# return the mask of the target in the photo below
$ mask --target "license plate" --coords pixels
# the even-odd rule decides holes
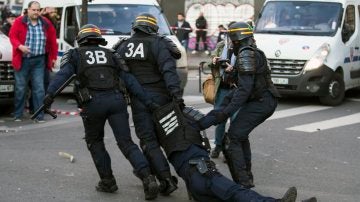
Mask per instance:
[[[271,78],[274,84],[288,84],[288,79],[286,78]]]
[[[0,85],[0,92],[13,92],[14,90],[14,85]]]

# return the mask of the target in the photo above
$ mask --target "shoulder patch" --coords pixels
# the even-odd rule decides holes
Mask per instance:
[[[119,41],[118,39],[117,43],[114,44],[112,48],[112,49],[117,50],[120,45],[129,38],[125,37],[119,37]]]

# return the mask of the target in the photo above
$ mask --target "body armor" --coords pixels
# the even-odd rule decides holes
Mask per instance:
[[[112,53],[108,49],[94,46],[95,47],[81,47],[77,49],[79,56],[80,63],[78,71],[78,79],[80,83],[80,88],[87,88],[90,90],[102,90],[119,89],[119,76],[117,66],[114,62],[112,58]]]
[[[273,84],[271,77],[271,72],[267,61],[264,53],[260,50],[251,46],[247,46],[240,49],[238,54],[237,59],[236,67],[240,75],[243,74],[253,74],[255,78],[254,87],[249,99],[250,100],[262,99],[262,95],[265,90],[269,90],[274,97],[280,97],[280,95]],[[262,62],[256,62],[260,60]]]
[[[161,73],[159,70],[158,65],[154,56],[152,52],[153,52],[152,47],[152,43],[155,43],[157,40],[157,36],[153,35],[150,35],[146,37],[133,37],[123,41],[120,45],[121,49],[120,55],[126,62],[129,67],[129,71],[136,77],[140,84],[145,85],[149,87],[153,87],[157,88],[166,89],[166,86]]]
[[[187,149],[190,145],[195,144],[205,148],[209,141],[202,136],[201,136],[200,132],[195,129],[187,123],[187,118],[193,116],[194,120],[201,116],[199,113],[194,112],[186,111],[187,115],[185,116],[176,103],[173,102],[161,107],[154,112],[154,119],[156,124],[157,130],[157,137],[161,146],[165,149],[164,150],[168,157],[170,156],[172,152],[179,151],[183,151]]]

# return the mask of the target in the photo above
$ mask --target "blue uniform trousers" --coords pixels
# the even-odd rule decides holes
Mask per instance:
[[[274,202],[276,199],[269,197],[265,197],[252,190],[243,188],[231,180],[219,173],[214,174],[212,177],[208,177],[202,174],[195,169],[189,164],[189,160],[193,159],[206,158],[204,159],[209,160],[208,154],[206,150],[200,147],[195,145],[191,145],[187,150],[180,152],[175,152],[169,156],[169,160],[174,167],[178,174],[185,182],[188,189],[191,193],[195,200],[200,201],[205,201],[210,202],[215,201],[238,202]]]
[[[246,180],[247,176],[241,176],[245,169],[246,170],[250,171],[251,167],[251,151],[249,139],[249,135],[252,130],[264,121],[273,114],[276,108],[277,104],[277,98],[274,98],[270,92],[265,91],[262,99],[255,101],[251,101],[244,104],[239,110],[235,119],[232,121],[228,131],[228,136],[230,140],[228,151],[232,160],[233,165],[239,177],[246,177],[241,180]]]
[[[85,139],[89,150],[101,179],[112,177],[111,160],[109,155],[105,148],[104,141],[104,126],[107,119],[112,129],[117,143],[121,151],[130,162],[134,169],[134,173],[139,177],[142,178],[146,173],[149,174],[150,170],[148,162],[138,146],[132,141],[128,120],[129,115],[127,111],[127,105],[122,93],[112,91],[99,92],[94,95],[91,101],[83,106],[83,110],[81,114],[85,130]]]
[[[131,103],[133,119],[135,127],[136,135],[140,140],[140,144],[143,151],[150,164],[150,166],[153,172],[159,179],[163,179],[170,176],[170,168],[165,156],[160,148],[157,138],[155,125],[153,121],[153,115],[147,107],[134,96],[131,99]],[[171,101],[170,97],[164,93],[156,92],[148,90],[148,94],[152,99],[156,103],[161,106],[166,104]]]

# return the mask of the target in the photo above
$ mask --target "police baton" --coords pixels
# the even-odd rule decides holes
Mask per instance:
[[[57,115],[49,109],[47,105],[43,104],[31,117],[32,121],[33,120],[43,111],[48,114],[51,115],[55,120],[57,117]],[[61,92],[65,87],[69,85],[76,76],[76,74],[74,74],[60,86],[53,95],[52,98],[54,99],[57,95],[61,93]]]

